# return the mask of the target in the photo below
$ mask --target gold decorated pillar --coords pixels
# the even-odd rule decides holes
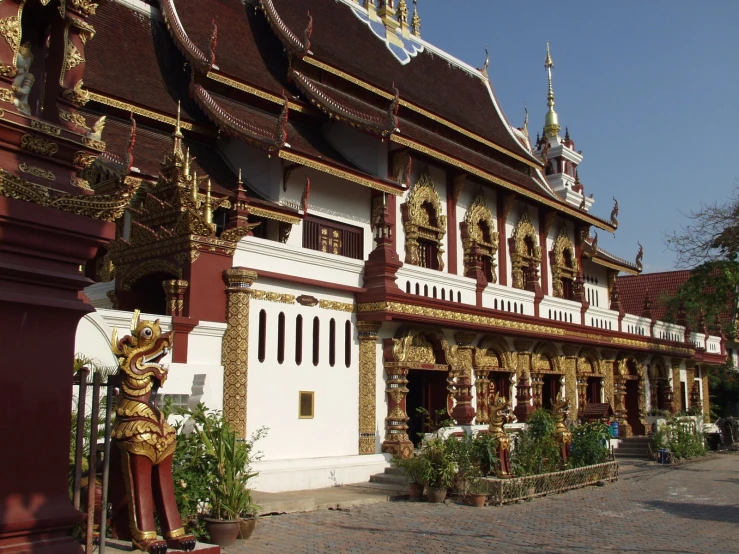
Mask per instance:
[[[587,386],[587,381],[585,381],[585,387],[582,391],[581,397],[581,388],[577,378],[577,354],[579,350],[578,345],[563,345],[565,378],[565,398],[569,400],[568,415],[569,419],[574,420],[581,411],[584,406],[585,391]]]
[[[376,365],[378,332],[381,327],[381,322],[371,321],[358,321],[357,326],[360,344],[359,363],[359,429],[358,446],[360,455],[376,454],[376,378],[377,370]]]
[[[247,426],[248,355],[249,327],[250,288],[258,276],[256,272],[239,267],[224,270],[223,277],[226,285],[227,301],[227,328],[224,334],[222,350],[222,363],[224,367],[223,402],[224,415],[236,432],[238,437],[245,438]]]
[[[407,379],[409,368],[401,365],[390,365],[386,364],[385,368],[387,373],[386,390],[388,397],[388,415],[385,419],[386,434],[382,446],[382,451],[404,458],[410,458],[413,453],[413,445],[407,434],[409,417],[406,412],[406,398],[409,391]]]
[[[686,389],[688,405],[683,408],[687,411],[693,408],[694,400],[693,389],[695,374],[695,362],[692,360],[686,360]]]
[[[472,384],[471,379],[473,359],[473,348],[472,344],[476,336],[476,333],[466,332],[458,332],[454,336],[456,342],[457,342],[455,355],[456,361],[455,376],[456,374],[455,393],[455,398],[456,404],[453,411],[452,416],[456,421],[458,425],[471,425],[475,417],[476,413],[472,405],[472,397],[471,392]]]
[[[705,366],[701,366],[701,373],[702,377],[701,381],[702,385],[702,405],[704,420],[707,424],[711,421],[710,410],[710,403],[709,386],[707,369]]]
[[[604,402],[609,403],[615,410],[614,393],[614,377],[616,352],[612,350],[603,350],[601,353],[603,360],[602,359],[603,373],[603,388]]]
[[[520,339],[513,342],[515,347],[518,360],[517,366],[518,370],[516,397],[517,403],[514,412],[518,422],[522,423],[526,421],[528,417],[535,409],[531,401],[532,397],[531,390],[530,378],[532,366],[532,354],[531,349],[533,345],[533,341]]]
[[[679,413],[687,408],[683,405],[682,392],[680,384],[681,383],[680,374],[681,359],[672,359],[672,374],[673,406],[673,413]]]
[[[188,281],[174,279],[172,280],[166,280],[162,282],[166,297],[166,315],[173,316],[183,316],[184,301],[185,293],[189,285]]]
[[[476,424],[487,424],[489,421],[489,404],[491,391],[489,378],[490,368],[485,366],[474,368],[475,378],[476,402],[476,413],[475,420]]]

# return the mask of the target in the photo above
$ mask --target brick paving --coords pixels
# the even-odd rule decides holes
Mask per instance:
[[[601,487],[591,487],[502,507],[473,508],[453,503],[439,505],[402,501],[358,507],[343,511],[326,511],[284,515],[261,518],[251,539],[226,550],[227,554],[307,553],[326,552],[341,554],[398,553],[565,553],[603,552],[636,553],[739,553],[739,455],[722,455],[717,458],[676,468],[652,467],[625,473],[618,482]]]

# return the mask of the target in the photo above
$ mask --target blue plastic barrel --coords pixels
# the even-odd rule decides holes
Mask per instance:
[[[667,464],[668,462],[668,450],[666,449],[659,449],[658,454],[658,463],[663,464]]]
[[[618,421],[612,421],[610,425],[611,436],[616,439],[619,435],[619,425]]]

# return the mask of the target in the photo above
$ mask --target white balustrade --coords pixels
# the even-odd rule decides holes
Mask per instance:
[[[532,292],[511,287],[506,287],[496,284],[489,284],[483,292],[482,304],[485,308],[533,316],[534,314],[534,298],[535,294]]]
[[[549,296],[545,296],[542,300],[539,307],[539,313],[541,318],[581,325],[581,303],[569,300]]]
[[[591,327],[615,331],[618,331],[618,321],[619,313],[615,311],[608,309],[590,306],[586,312],[584,324]]]
[[[471,278],[416,266],[410,264],[406,264],[396,272],[396,283],[400,289],[410,294],[470,305],[476,305],[476,281]]]

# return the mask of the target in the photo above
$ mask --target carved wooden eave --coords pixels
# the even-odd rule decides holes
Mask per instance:
[[[0,169],[0,196],[29,202],[71,213],[111,222],[121,217],[141,182],[140,180],[124,180],[116,190],[109,194],[73,194],[63,193],[31,182]]]
[[[292,80],[306,96],[310,102],[332,118],[340,120],[374,134],[384,137],[396,131],[397,127],[397,119],[395,114],[399,105],[399,92],[395,89],[396,94],[383,117],[351,107],[340,99],[341,92],[328,90],[326,86],[316,82],[297,70],[291,69],[289,75]]]
[[[591,251],[588,256],[594,264],[603,266],[609,269],[627,273],[631,275],[637,275],[641,273],[641,270],[634,264],[616,256],[600,248],[596,242],[594,252]],[[587,253],[584,249],[583,254]]]
[[[161,0],[160,5],[162,14],[167,27],[177,47],[194,68],[196,68],[203,73],[207,73],[211,66],[211,60],[188,36],[182,24],[178,14],[173,0]]]
[[[464,221],[460,224],[462,241],[464,252],[465,269],[467,270],[473,247],[477,246],[479,254],[489,258],[492,266],[492,282],[497,283],[495,258],[499,243],[499,235],[496,229],[495,220],[488,206],[484,194],[479,192],[473,203],[467,211]],[[490,236],[490,242],[486,242],[480,227],[482,221],[488,226]]]
[[[409,193],[407,201],[401,205],[401,211],[406,238],[406,255],[405,262],[415,265],[421,264],[419,239],[424,239],[435,243],[437,248],[437,260],[439,272],[444,270],[442,240],[446,233],[446,216],[442,214],[442,207],[441,200],[427,167],[422,173],[418,180]],[[423,207],[427,202],[435,212],[436,224],[430,221],[428,215]]]
[[[260,0],[260,6],[268,21],[272,29],[288,51],[292,54],[301,58],[310,53],[310,38],[313,28],[313,20],[311,15],[307,12],[307,24],[303,34],[303,39],[299,38],[287,25],[282,19],[277,11],[272,0]]]
[[[287,133],[286,129],[288,116],[288,104],[286,100],[282,111],[279,117],[275,118],[275,127],[271,130],[251,124],[232,114],[214,99],[212,95],[200,84],[192,82],[190,86],[191,95],[208,117],[212,121],[224,132],[229,135],[242,140],[253,146],[272,153],[286,145]]]
[[[386,300],[377,302],[361,303],[357,306],[358,319],[364,321],[394,321],[398,323],[429,326],[441,326],[456,329],[483,333],[508,334],[545,341],[555,341],[570,343],[581,346],[594,346],[607,347],[621,351],[631,352],[635,351],[669,355],[673,357],[690,358],[697,354],[694,345],[647,337],[625,337],[620,332],[588,328],[587,332],[579,325],[553,321],[545,321],[533,316],[506,314],[502,317],[499,311],[462,304],[457,304],[452,310],[445,301],[428,298],[423,298],[410,304],[404,294],[389,294]]]

